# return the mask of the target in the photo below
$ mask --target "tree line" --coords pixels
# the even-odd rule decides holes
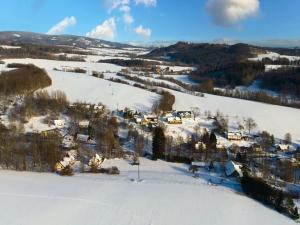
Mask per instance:
[[[0,94],[5,95],[16,95],[27,94],[46,87],[50,86],[52,83],[51,79],[48,75],[45,70],[39,68],[33,65],[18,65],[18,68],[10,71],[5,71],[0,74]]]

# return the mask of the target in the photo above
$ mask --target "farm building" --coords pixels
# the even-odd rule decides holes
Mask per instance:
[[[242,139],[243,136],[241,132],[228,132],[227,135],[227,139],[231,141],[238,141],[242,140]]]
[[[226,176],[231,176],[242,177],[243,175],[242,168],[241,170],[242,166],[232,161],[228,161],[225,166],[225,172]]]
[[[78,124],[80,128],[88,128],[90,124],[91,123],[87,120],[81,120],[81,122],[80,120]]]
[[[86,144],[96,145],[96,141],[89,136],[90,135],[81,134],[77,134],[76,140],[79,142]]]
[[[61,120],[54,120],[53,123],[56,128],[60,129],[64,127],[65,125],[65,121]]]
[[[178,111],[177,114],[181,119],[185,118],[188,119],[192,118],[192,112],[190,111]]]
[[[168,124],[182,124],[182,119],[179,117],[168,117],[167,120]]]

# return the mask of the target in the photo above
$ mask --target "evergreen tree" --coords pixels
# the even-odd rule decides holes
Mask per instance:
[[[211,132],[209,140],[210,140],[210,147],[214,149],[216,148],[217,140],[216,136],[214,132]]]
[[[206,131],[205,131],[202,137],[202,142],[206,144],[207,145],[209,145],[210,141],[210,137],[208,132]]]
[[[165,148],[166,140],[163,129],[161,127],[157,127],[154,129],[153,136],[152,150],[153,154],[152,159],[155,160],[162,158],[165,152]]]
[[[282,212],[283,210],[283,206],[284,196],[282,191],[281,190],[278,194],[278,195],[275,201],[275,207],[278,212]]]
[[[299,212],[298,214],[298,209],[299,208],[295,207],[292,212],[292,217],[295,221],[296,220],[300,218]]]

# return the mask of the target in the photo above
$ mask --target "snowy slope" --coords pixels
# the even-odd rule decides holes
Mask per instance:
[[[48,90],[61,90],[65,92],[70,101],[74,101],[79,100],[94,103],[103,103],[110,109],[129,107],[143,111],[150,110],[153,103],[159,96],[153,93],[127,85],[115,83],[108,81],[96,78],[83,74],[68,73],[57,71],[53,71],[53,67],[63,67],[67,65],[71,67],[76,67],[80,65],[88,70],[94,70],[104,72],[108,70],[117,72],[123,68],[111,64],[107,64],[80,62],[64,62],[47,60],[33,59],[9,59],[5,62],[33,63],[40,67],[45,68],[53,81],[53,85]],[[253,118],[258,125],[259,130],[265,130],[275,135],[276,138],[282,139],[287,132],[291,133],[294,142],[300,144],[300,130],[298,125],[300,122],[300,110],[292,108],[285,107],[255,102],[206,94],[204,98],[169,90],[176,96],[175,109],[180,110],[189,110],[193,107],[199,107],[202,112],[209,110],[214,113],[218,110],[224,114],[229,116],[229,120],[243,119],[249,117]]]
[[[218,110],[224,114],[229,116],[229,120],[237,119],[235,118],[239,117],[241,119],[245,118],[250,117],[254,119],[258,125],[260,130],[265,130],[275,135],[276,139],[277,138],[283,139],[284,135],[288,132],[290,132],[293,138],[293,141],[300,144],[300,131],[299,127],[300,119],[300,109],[279,106],[244,100],[212,95],[206,94],[204,98],[190,95],[174,91],[170,91],[176,96],[175,109],[180,110],[188,110],[192,107],[198,107],[203,111],[210,110],[213,114]]]
[[[72,177],[60,177],[54,174],[43,174],[22,172],[1,171],[0,176],[1,181],[0,190],[0,208],[1,224],[10,225],[28,224],[33,225],[52,225],[57,224],[66,225],[70,224],[75,225],[173,225],[252,225],[256,224],[273,225],[286,225],[295,224],[292,220],[280,214],[241,194],[237,194],[231,189],[224,187],[208,185],[204,178],[196,179],[186,173],[186,167],[181,164],[169,164],[161,161],[153,162],[146,160],[142,160],[141,169],[141,177],[144,182],[132,182],[131,178],[136,178],[136,169],[123,160],[114,160],[104,164],[109,165],[117,165],[121,171],[121,175],[116,177],[103,175],[85,174],[79,174]]]
[[[273,60],[275,60],[281,58],[285,58],[291,61],[293,61],[300,60],[300,57],[299,56],[295,56],[281,55],[277,53],[273,52],[268,52],[265,54],[260,54],[256,56],[258,57],[253,58],[249,58],[250,61],[260,61],[265,58],[269,58]]]
[[[27,58],[23,59],[10,59],[2,60],[9,64],[10,63],[11,63],[33,64],[41,68],[47,69],[48,70],[52,70],[55,68],[60,69],[79,68],[84,69],[90,71],[88,72],[95,71],[104,72],[108,71],[113,72],[118,72],[123,68],[121,67],[116,65],[104,63],[96,63],[84,62],[64,61],[50,60],[40,59],[36,59]]]
[[[126,107],[128,107],[139,110],[146,111],[151,109],[153,102],[159,98],[157,94],[150,92],[141,89],[126,85],[112,82],[83,74],[71,73],[64,72],[58,71],[47,71],[50,76],[52,80],[52,85],[46,90],[52,91],[61,90],[65,92],[69,101],[74,102],[78,100],[80,101],[92,103],[102,103],[106,105],[109,109],[123,109]]]

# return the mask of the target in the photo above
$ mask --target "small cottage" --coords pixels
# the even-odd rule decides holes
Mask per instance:
[[[91,123],[87,120],[81,120],[81,122],[80,120],[78,124],[80,128],[88,128],[90,124]]]
[[[239,177],[243,177],[242,166],[232,161],[228,161],[225,166],[225,172],[226,176],[232,176]]]
[[[179,117],[168,117],[167,120],[168,124],[182,124],[182,119]]]
[[[190,111],[178,111],[177,114],[181,119],[186,118],[184,119],[188,119],[192,118],[192,112]]]
[[[238,141],[242,140],[242,139],[243,136],[241,132],[228,132],[227,135],[227,139],[231,141]]]

